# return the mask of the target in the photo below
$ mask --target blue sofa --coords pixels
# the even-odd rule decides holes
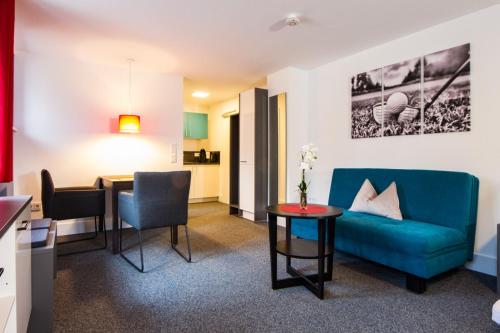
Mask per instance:
[[[344,214],[336,220],[335,248],[338,250],[400,270],[407,273],[406,285],[408,289],[420,293],[425,292],[427,279],[454,268],[462,266],[468,260],[472,260],[474,247],[477,211],[479,180],[470,174],[457,172],[422,170],[380,169],[334,169],[330,191],[329,204],[344,209]],[[396,181],[401,210],[404,220],[400,221],[368,214],[348,211],[363,181],[368,178],[378,193],[384,190],[392,181]],[[307,220],[296,219],[292,220],[292,234],[305,239],[317,239],[317,224]]]

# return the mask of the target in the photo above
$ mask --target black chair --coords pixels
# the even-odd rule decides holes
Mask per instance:
[[[99,228],[104,230],[104,246],[86,250],[67,253],[63,255],[79,253],[103,249],[107,248],[107,242],[106,229],[104,217],[105,213],[105,190],[98,188],[101,186],[85,186],[73,187],[55,188],[52,178],[49,172],[45,169],[41,171],[42,203],[43,217],[58,221],[59,220],[73,219],[90,217],[94,217],[94,234],[92,237],[57,243],[63,244],[86,240],[95,239],[98,235],[98,231],[97,218],[99,218]]]
[[[140,272],[144,272],[144,266],[142,236],[141,231],[147,229],[166,227],[170,226],[171,247],[188,262],[191,262],[191,251],[187,224],[188,220],[188,201],[191,177],[190,171],[175,171],[173,172],[136,172],[134,175],[134,181],[133,192],[120,192],[118,203],[120,222],[120,254],[123,258]],[[123,254],[122,245],[122,234],[123,220],[129,224],[138,231],[139,239],[141,267],[140,268]],[[172,242],[173,230],[172,226],[177,226],[182,224],[185,228],[188,251],[188,256],[180,252],[174,243]]]

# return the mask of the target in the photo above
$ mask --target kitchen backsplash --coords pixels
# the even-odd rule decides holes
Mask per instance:
[[[205,154],[205,158],[203,158],[203,154],[199,151],[184,151],[183,154],[183,163],[186,164],[220,164],[220,151],[206,151]]]

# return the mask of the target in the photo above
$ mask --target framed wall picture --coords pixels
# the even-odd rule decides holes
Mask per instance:
[[[420,115],[421,107],[421,60],[419,57],[409,60],[394,64],[383,68],[383,91],[384,109],[383,136],[410,135],[421,134],[421,119]]]
[[[423,56],[403,61],[377,69],[354,75],[351,79],[351,138],[361,138],[458,132],[470,132],[471,124],[470,91],[470,44],[465,44]]]
[[[371,71],[358,74],[351,78],[351,100],[352,104],[351,119],[351,138],[363,138],[380,137],[382,134],[382,69],[377,69]]]
[[[427,55],[423,57],[424,81],[423,86],[425,99],[426,103],[424,107],[424,133],[428,134],[435,133],[465,132],[470,131],[471,125],[470,92],[470,43],[459,46]]]

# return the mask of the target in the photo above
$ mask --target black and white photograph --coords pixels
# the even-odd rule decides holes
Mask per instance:
[[[351,79],[351,95],[352,99],[351,128],[351,135],[352,139],[361,138],[381,137],[382,133],[382,72],[381,68],[355,75]]]
[[[421,58],[414,58],[414,59],[403,61],[383,68],[383,84],[384,88],[383,93],[384,102],[383,113],[383,136],[413,135],[421,133]]]
[[[435,133],[466,132],[471,130],[470,87],[470,43],[459,46],[427,55],[423,58],[424,64],[424,95],[425,99],[424,112],[424,133],[428,134]]]

